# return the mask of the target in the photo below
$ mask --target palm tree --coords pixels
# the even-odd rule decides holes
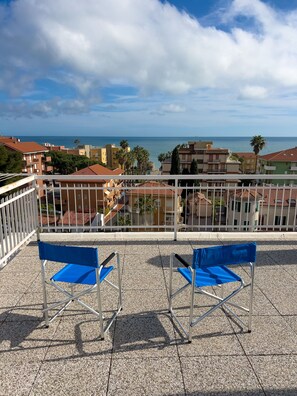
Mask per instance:
[[[126,140],[121,140],[120,143],[120,147],[125,150],[129,147],[128,141]]]
[[[120,149],[116,152],[115,157],[118,161],[118,162],[123,170],[125,170],[126,156],[127,152],[126,154],[126,151],[122,148]]]
[[[133,150],[137,164],[137,170],[139,174],[145,174],[148,168],[149,158],[149,152],[145,149],[144,148],[139,146],[135,146]]]
[[[264,138],[260,135],[256,135],[251,139],[250,144],[253,148],[253,150],[256,156],[255,170],[255,174],[257,172],[258,162],[258,155],[261,150],[265,147],[266,142]]]
[[[135,155],[133,151],[129,151],[131,152],[127,152],[125,157],[126,159],[125,165],[126,169],[126,173],[129,174],[131,173],[132,175],[133,171],[134,164],[136,157],[135,159]]]

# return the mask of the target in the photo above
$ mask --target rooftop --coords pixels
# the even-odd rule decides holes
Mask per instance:
[[[252,334],[244,333],[228,318],[219,311],[194,328],[193,343],[187,344],[171,320],[167,310],[168,305],[166,287],[168,283],[169,256],[172,251],[190,259],[193,248],[232,242],[227,240],[186,240],[177,242],[162,240],[102,240],[102,236],[79,242],[80,234],[68,234],[68,239],[74,244],[98,246],[101,259],[116,249],[120,253],[123,266],[123,285],[124,309],[104,341],[98,340],[99,326],[94,316],[85,312],[80,306],[71,304],[62,317],[53,322],[48,329],[44,328],[41,314],[42,296],[39,262],[36,243],[32,243],[25,247],[0,272],[1,395],[164,395],[168,396],[195,395],[209,396],[230,395],[288,395],[297,395],[297,274],[296,241],[287,239],[282,233],[276,241],[258,241],[255,296]],[[188,311],[185,307],[188,302],[188,295],[180,296],[178,310],[181,320],[187,320]],[[114,299],[103,289],[105,316],[110,316]],[[50,235],[60,243],[67,235]],[[197,300],[203,305],[207,302],[199,295]],[[245,276],[246,272],[242,267],[235,269]]]
[[[297,162],[297,147],[293,147],[295,148],[292,148],[284,150],[277,152],[271,153],[264,155],[263,154],[260,158],[268,161],[283,162]]]
[[[31,142],[7,141],[3,141],[3,145],[13,150],[20,152],[24,154],[29,153],[41,152],[42,153],[47,152],[49,151],[47,147],[41,145],[35,142]]]

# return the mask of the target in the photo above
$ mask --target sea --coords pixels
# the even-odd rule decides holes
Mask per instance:
[[[144,137],[104,136],[54,136],[16,136],[23,141],[34,141],[41,144],[48,143],[56,145],[62,145],[68,148],[76,147],[74,141],[77,139],[83,144],[102,147],[108,144],[114,144],[119,146],[120,141],[124,139],[128,141],[129,145],[132,149],[136,146],[141,146],[148,150],[150,154],[150,159],[154,164],[155,168],[161,167],[158,158],[159,154],[171,151],[179,144],[187,143],[189,141],[212,141],[215,148],[227,148],[234,152],[252,151],[250,143],[251,137],[203,137],[196,136],[168,137]],[[283,137],[265,137],[266,143],[265,147],[260,154],[265,154],[290,148],[297,147],[297,137]]]

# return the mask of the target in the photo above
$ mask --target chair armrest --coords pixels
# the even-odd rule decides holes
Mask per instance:
[[[182,258],[182,257],[177,254],[174,255],[177,260],[181,262],[184,266],[188,268],[189,267],[191,266]]]
[[[110,254],[101,264],[102,267],[106,266],[111,259],[115,257],[117,253],[115,252],[114,252]]]

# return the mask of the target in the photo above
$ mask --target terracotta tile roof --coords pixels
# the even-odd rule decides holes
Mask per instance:
[[[236,191],[230,194],[232,196],[236,196],[236,198],[239,198],[245,200],[254,200],[258,199],[259,200],[263,198],[262,194],[258,191],[250,189],[244,189],[242,190]]]
[[[283,162],[297,162],[297,147],[293,147],[295,148],[292,148],[276,152],[260,156],[260,158],[268,161]]]
[[[8,142],[4,141],[3,144],[7,147],[13,150],[18,151],[25,154],[26,153],[43,152],[47,152],[49,151],[47,147],[41,145],[35,142]]]
[[[146,182],[137,186],[137,188],[134,188],[128,191],[127,190],[127,194],[132,195],[148,195],[169,196],[174,196],[174,187],[168,184],[161,182]],[[182,189],[178,189],[178,194],[181,195],[182,191]]]
[[[264,191],[264,200],[263,205],[266,206],[273,206],[294,207],[296,206],[297,196],[297,191],[293,189],[287,188],[278,188],[280,189],[268,187]]]
[[[58,225],[63,225],[68,226],[66,225],[74,226],[78,225],[79,226],[90,225],[94,219],[96,215],[96,212],[87,213],[83,213],[71,211],[66,211],[62,218],[59,220]]]
[[[72,175],[117,175],[121,175],[123,172],[123,170],[119,168],[112,170],[99,164],[95,164],[82,169],[76,172],[72,173]]]

